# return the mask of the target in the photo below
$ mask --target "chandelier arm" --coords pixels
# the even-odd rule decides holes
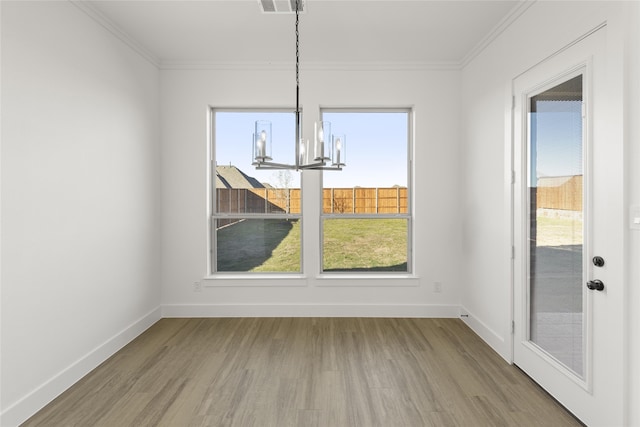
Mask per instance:
[[[337,171],[341,171],[343,167],[339,166],[327,166],[326,164],[322,163],[318,163],[316,164],[306,165],[302,167],[300,167],[300,169],[305,170],[318,170]]]
[[[300,168],[296,165],[292,165],[273,162],[267,161],[262,161],[264,162],[254,163],[255,168],[259,170],[297,170]]]
[[[299,77],[300,69],[299,26],[299,10],[304,0],[296,0],[295,13],[295,28],[296,48],[295,69],[296,91],[295,124],[295,160],[294,164],[285,164],[272,162],[270,157],[266,155],[256,155],[251,164],[258,169],[273,169],[280,170],[284,169],[293,170],[327,170],[340,171],[344,165],[339,163],[332,165],[327,165],[326,160],[330,159],[326,157],[316,158],[314,163],[302,163],[301,156],[309,155],[303,151],[300,104],[300,81]],[[254,133],[254,144],[256,136]],[[254,151],[256,150],[254,145]]]

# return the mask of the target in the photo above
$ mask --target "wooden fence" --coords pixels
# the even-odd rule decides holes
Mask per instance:
[[[354,187],[356,188],[327,188],[323,189],[323,213],[345,213],[364,214],[368,213],[379,214],[407,213],[408,206],[407,199],[408,191],[406,187],[374,188]]]
[[[408,189],[403,187],[379,188],[361,187],[353,188],[323,188],[323,213],[383,214],[402,213],[407,213],[408,207]],[[286,213],[299,214],[301,210],[301,193],[299,188],[285,189],[263,188],[237,189],[216,189],[216,212],[228,214],[259,213]],[[569,177],[539,178],[535,196],[537,208],[577,211],[582,210],[582,195],[583,177],[580,175]],[[234,219],[218,220],[218,227],[234,222]]]
[[[407,198],[408,192],[407,187],[377,188],[329,188],[323,189],[323,213],[376,213],[380,214],[395,213],[406,213],[408,208]],[[216,212],[228,214],[239,213],[288,213],[297,214],[301,212],[301,193],[299,188],[287,189],[259,188],[243,189],[216,189]]]
[[[261,188],[239,189],[222,189],[218,188],[216,191],[216,212],[228,214],[261,213],[288,213],[297,214],[301,212],[301,204],[300,189],[283,189]],[[219,220],[218,227],[234,222],[236,220]]]
[[[566,177],[557,177],[539,178],[536,195],[537,208],[576,211],[581,211],[583,208],[583,176],[581,175]]]

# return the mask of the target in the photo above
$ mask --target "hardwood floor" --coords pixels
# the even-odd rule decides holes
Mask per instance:
[[[582,425],[515,366],[510,366],[458,319],[302,318],[208,318],[204,319],[163,319],[100,366],[26,422],[22,426],[275,426],[577,426]]]

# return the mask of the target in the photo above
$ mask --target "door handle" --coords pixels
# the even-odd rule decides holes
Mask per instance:
[[[591,290],[603,291],[604,289],[604,283],[600,280],[599,280],[595,279],[597,280],[592,280],[587,282],[587,288]]]

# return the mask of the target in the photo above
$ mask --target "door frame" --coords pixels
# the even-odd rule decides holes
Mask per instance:
[[[522,120],[521,133],[514,138],[514,143],[523,144],[520,148],[522,164],[517,167],[528,174],[518,181],[518,189],[514,183],[514,245],[516,253],[521,254],[521,262],[528,267],[522,269],[520,277],[516,277],[516,256],[512,261],[514,265],[513,283],[514,287],[514,319],[516,327],[525,328],[530,320],[530,302],[527,298],[531,289],[522,289],[521,293],[523,297],[519,302],[516,298],[517,294],[515,287],[526,284],[530,274],[528,262],[528,223],[530,200],[527,182],[530,172],[529,143],[529,121],[528,102],[534,96],[579,75],[583,76],[583,105],[587,106],[583,113],[582,133],[583,167],[583,252],[581,270],[582,276],[585,280],[589,275],[588,256],[591,252],[591,219],[592,213],[591,194],[593,190],[592,179],[592,149],[593,135],[590,118],[591,113],[593,58],[589,57],[573,65],[528,88],[526,93],[522,91],[520,101],[523,108],[521,116],[516,117],[514,108],[514,120]],[[524,344],[530,350],[583,389],[591,394],[593,385],[592,365],[593,333],[592,325],[593,293],[583,290],[583,311],[586,320],[582,325],[584,345],[583,377],[580,377],[542,349],[533,344]],[[523,318],[515,319],[516,304],[521,304]],[[523,215],[519,220],[522,225],[521,230],[516,230],[516,213]],[[515,327],[513,333],[514,362],[515,362],[516,332]],[[517,212],[516,201],[521,204],[521,212]],[[522,192],[521,196],[515,195],[516,190]],[[523,334],[529,335],[528,327]],[[514,156],[517,151],[514,145]]]
[[[510,352],[508,360],[513,365],[515,361],[515,346],[520,344],[515,341],[515,327],[521,320],[516,318],[516,305],[522,302],[516,300],[516,286],[522,286],[522,277],[516,277],[516,256],[524,257],[524,254],[516,254],[516,232],[523,232],[515,229],[517,208],[516,202],[522,199],[516,197],[516,191],[521,191],[516,174],[515,144],[522,144],[521,134],[516,135],[516,120],[521,120],[521,116],[516,117],[516,81],[524,75],[561,54],[600,30],[604,30],[605,43],[608,38],[606,31],[606,21],[533,65],[512,78],[505,91],[505,199],[505,215],[508,220],[505,225],[508,229],[505,245],[511,259],[509,274],[510,282],[510,311],[508,329],[512,332],[506,334],[505,341]],[[605,48],[599,61],[604,61],[608,79],[604,89],[609,94],[604,101],[610,109],[606,111],[606,116],[598,125],[600,134],[603,128],[609,130],[613,129],[614,147],[612,154],[607,153],[610,162],[621,154],[619,132],[614,126],[618,123],[602,125],[603,121],[622,112],[621,107],[615,103],[621,95],[610,81],[611,66],[607,62],[609,54]],[[593,152],[593,138],[597,136],[593,119],[593,102],[587,102],[585,137],[585,174],[589,170],[593,170],[592,157],[588,154]],[[584,372],[584,390],[594,395],[593,384],[594,373],[592,363],[605,363],[601,355],[596,357],[585,359]],[[558,73],[554,74],[553,81],[581,67],[586,67],[585,77],[589,80],[587,84],[592,85],[593,68],[585,55],[582,61],[564,69],[558,68]],[[625,416],[625,394],[622,388],[623,384],[618,384],[613,394],[622,398],[615,405],[615,414],[621,421]],[[618,243],[624,245],[624,238],[616,234],[613,245],[608,245],[608,249],[614,248],[614,253],[621,255],[621,260],[613,260],[617,267],[621,267],[625,254],[624,247],[619,247]],[[613,300],[620,312],[624,312],[624,301],[620,299],[619,293],[625,294],[624,273],[621,269],[619,289],[615,290],[616,296]],[[607,387],[612,388],[616,379],[624,379],[624,364],[615,368],[613,380],[607,383]],[[586,310],[592,310],[594,297],[589,291],[584,302]],[[585,336],[586,354],[593,352],[593,338]],[[597,187],[591,180],[584,182],[586,196]],[[592,210],[592,198],[584,199],[585,216]],[[621,320],[623,313],[606,323],[622,327]],[[587,248],[592,242],[585,240],[584,262],[588,263],[590,255]],[[586,101],[590,100],[593,90],[592,86],[585,86]],[[618,182],[623,174],[617,170],[613,181]],[[617,203],[612,209],[620,209],[624,212],[624,206]],[[585,273],[593,272],[593,267],[584,266]],[[592,230],[585,230],[585,239],[589,238]],[[625,335],[621,334],[622,339],[620,351],[624,345]],[[603,391],[601,386],[595,393],[601,395]],[[568,407],[569,411],[576,412],[575,408]],[[598,323],[595,328],[603,328]],[[601,377],[598,382],[603,382]],[[591,315],[586,321],[590,321]]]

